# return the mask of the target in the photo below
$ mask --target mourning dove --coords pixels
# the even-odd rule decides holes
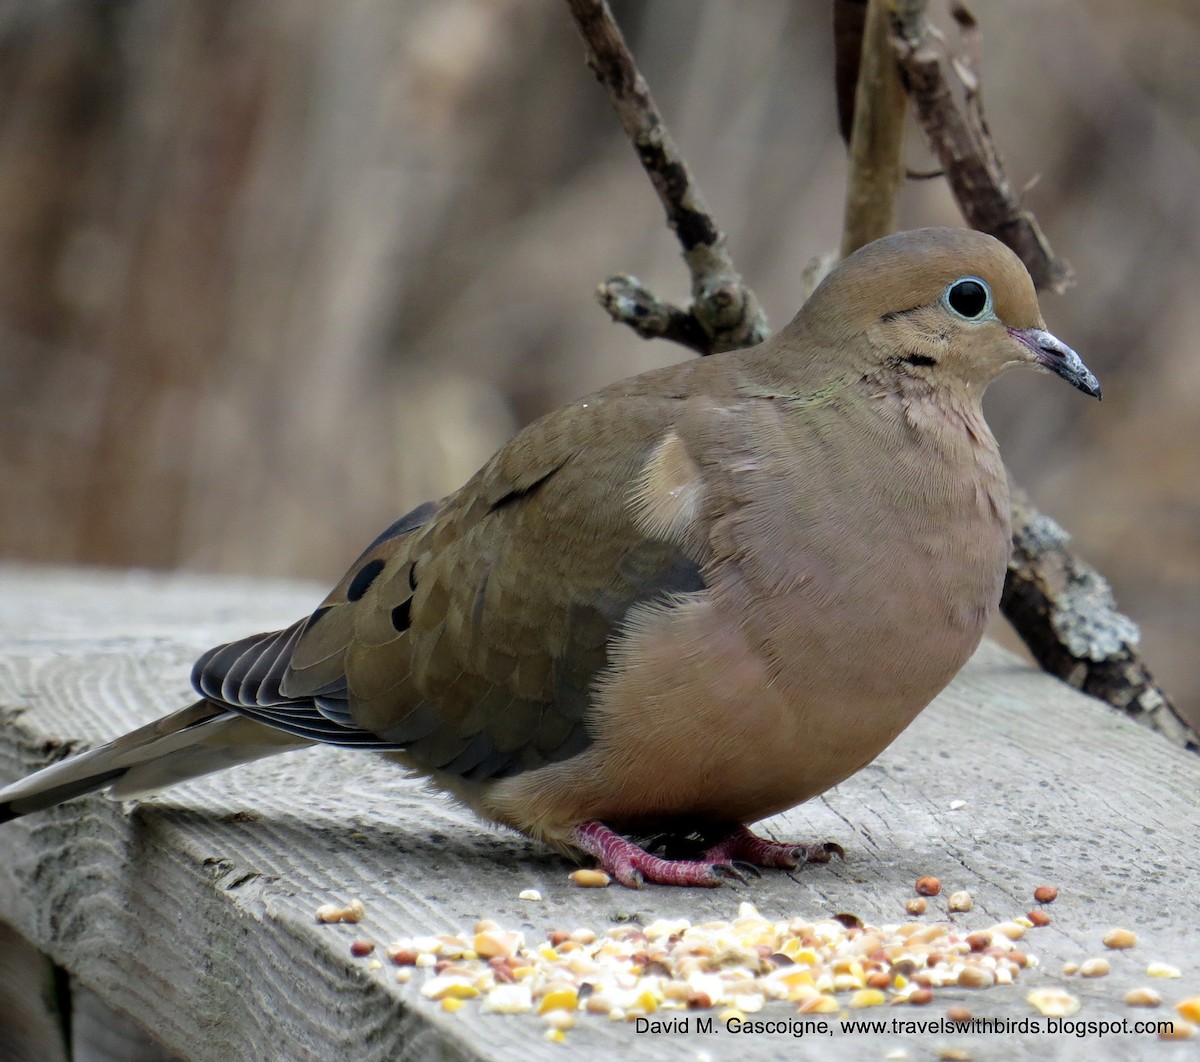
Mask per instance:
[[[841,262],[787,326],[761,345],[646,372],[548,414],[519,433],[456,493],[413,509],[372,542],[316,611],[286,629],[219,646],[199,658],[192,675],[201,701],[110,744],[50,767],[0,792],[0,822],[105,786],[122,797],[316,742],[375,751],[425,777],[476,812],[575,856],[589,854],[622,883],[720,884],[747,865],[784,867],[826,858],[833,847],[759,839],[746,825],[822,793],[866,765],[896,738],[969,659],[998,603],[1010,548],[1006,475],[980,405],[985,386],[1011,365],[1047,369],[1096,398],[1100,384],[1072,350],[1045,330],[1031,278],[1015,255],[993,238],[965,229],[923,229],[878,240]],[[665,859],[633,841],[658,835],[690,838],[700,846],[692,859]]]

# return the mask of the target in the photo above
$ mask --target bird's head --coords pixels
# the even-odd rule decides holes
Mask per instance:
[[[827,334],[862,337],[867,342],[856,344],[873,372],[926,380],[932,385],[945,385],[954,379],[979,392],[1008,367],[1022,365],[1054,373],[1087,394],[1100,398],[1100,383],[1073,350],[1045,329],[1032,279],[1017,255],[995,238],[966,228],[926,228],[893,235],[870,243],[845,259],[825,280],[799,314]]]

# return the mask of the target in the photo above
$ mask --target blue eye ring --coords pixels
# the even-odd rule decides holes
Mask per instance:
[[[966,321],[977,321],[994,316],[992,309],[992,294],[989,285],[977,276],[964,276],[949,284],[942,295],[942,303],[954,315]]]

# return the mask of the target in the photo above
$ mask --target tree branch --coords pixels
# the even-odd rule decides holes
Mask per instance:
[[[1087,693],[1122,709],[1131,718],[1156,730],[1180,746],[1200,752],[1200,738],[1165,697],[1137,653],[1139,633],[1135,623],[1117,611],[1110,586],[1101,574],[1069,550],[1069,536],[1058,523],[1038,511],[1023,492],[1013,489],[1014,548],[1003,593],[1002,608],[1042,668]]]
[[[634,277],[616,276],[600,287],[599,299],[614,319],[626,323],[645,338],[666,337],[705,354],[757,344],[769,335],[766,317],[754,293],[743,282],[725,248],[725,240],[675,144],[605,0],[566,0],[585,44],[589,66],[610,97],[620,121],[664,207],[669,225],[679,240],[691,277],[692,305],[682,310],[648,292]]]
[[[1055,256],[1032,214],[1022,207],[1004,173],[1003,164],[984,117],[979,77],[980,35],[976,20],[962,2],[952,2],[951,11],[963,37],[960,52],[949,60],[966,103],[961,107],[952,88],[947,66],[925,19],[923,2],[908,1],[894,23],[892,41],[918,119],[944,171],[963,216],[972,227],[991,234],[1012,248],[1023,260],[1038,288],[1061,293],[1074,281],[1071,266]]]
[[[850,158],[841,253],[843,258],[862,246],[893,231],[895,227],[895,200],[904,171],[902,161],[904,123],[908,102],[891,46],[891,10],[894,0],[869,0],[863,31],[849,146]]]

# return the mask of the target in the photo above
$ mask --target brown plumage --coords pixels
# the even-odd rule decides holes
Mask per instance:
[[[1097,397],[1100,387],[1075,354],[1045,331],[1032,283],[1018,259],[999,242],[969,230],[927,229],[878,240],[841,263],[788,326],[759,347],[690,361],[623,381],[541,418],[504,446],[462,489],[399,520],[364,552],[314,614],[286,630],[219,647],[197,662],[193,680],[204,701],[169,718],[0,791],[0,820],[106,785],[120,796],[318,740],[376,750],[421,773],[483,815],[569,852],[590,852],[625,882],[719,883],[736,858],[767,866],[826,856],[827,848],[759,841],[744,826],[828,789],[873,759],[949,681],[973,652],[998,601],[1010,545],[1005,471],[979,406],[985,386],[1010,365],[1045,367]],[[711,845],[697,860],[669,861],[649,855],[620,832],[699,834]]]

